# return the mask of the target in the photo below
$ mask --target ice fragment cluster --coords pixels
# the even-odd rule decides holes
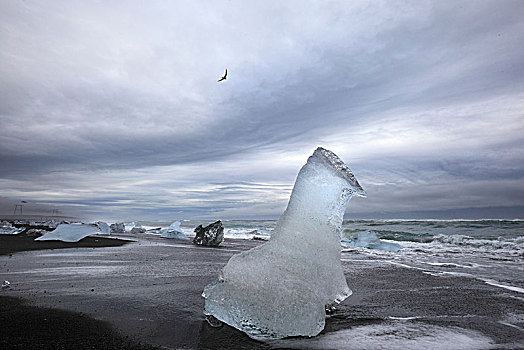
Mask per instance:
[[[17,228],[11,225],[11,223],[7,221],[0,221],[0,234],[17,234],[25,230],[23,229],[25,228]]]

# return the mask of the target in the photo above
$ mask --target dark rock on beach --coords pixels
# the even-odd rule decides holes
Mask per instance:
[[[197,234],[193,240],[193,244],[199,245],[210,246],[218,246],[222,242],[224,234],[224,229],[221,221],[219,220],[205,227],[200,225],[193,231]]]

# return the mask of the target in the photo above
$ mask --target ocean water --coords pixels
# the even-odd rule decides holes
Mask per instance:
[[[342,237],[354,237],[361,231],[374,231],[380,239],[400,244],[403,248],[395,253],[360,248],[359,252],[374,259],[383,260],[393,264],[421,270],[425,273],[442,277],[461,276],[475,278],[498,287],[524,293],[524,220],[348,220],[343,223]],[[351,254],[355,250],[345,250],[343,254]]]
[[[403,248],[397,252],[388,252],[363,248],[343,249],[342,258],[348,258],[358,254],[380,261],[421,270],[426,273],[442,277],[461,276],[479,279],[490,284],[524,293],[524,220],[344,220],[342,227],[341,236],[347,238],[353,238],[363,231],[374,231],[381,240],[399,243]],[[223,222],[225,230],[225,238],[250,239],[254,237],[269,238],[277,220],[231,220]],[[184,232],[189,236],[193,235],[193,229],[200,224],[207,224],[201,221],[184,220],[181,226]],[[171,222],[144,222],[140,223],[146,227],[167,227]]]

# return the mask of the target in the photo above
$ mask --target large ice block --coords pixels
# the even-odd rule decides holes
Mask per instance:
[[[54,240],[66,242],[77,242],[86,237],[92,235],[99,234],[100,230],[99,226],[96,224],[86,224],[75,223],[71,224],[61,224],[53,231],[45,233],[44,235],[35,239],[35,241],[41,241]]]
[[[340,230],[345,209],[352,196],[366,196],[364,191],[348,167],[332,152],[318,147],[298,174],[287,208],[279,220],[268,242],[253,249],[233,256],[221,272],[217,280],[206,287],[203,293],[205,300],[205,314],[210,315],[246,333],[253,338],[280,338],[288,336],[316,336],[325,326],[325,306],[346,299],[351,293],[345,279],[340,259]]]

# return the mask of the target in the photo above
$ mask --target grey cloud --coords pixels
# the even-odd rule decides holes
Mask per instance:
[[[75,201],[94,211],[110,206],[115,210],[149,213],[194,208],[199,214],[218,209],[236,216],[275,212],[282,207],[300,163],[276,167],[270,158],[285,154],[308,153],[321,143],[330,149],[330,141],[336,139],[338,144],[351,144],[341,136],[348,130],[360,136],[368,133],[362,148],[373,149],[388,132],[379,126],[387,119],[387,126],[415,134],[423,129],[440,134],[443,144],[451,139],[458,140],[444,148],[411,143],[412,150],[399,152],[377,147],[372,158],[362,160],[356,147],[350,162],[369,183],[405,182],[409,194],[419,184],[440,186],[445,181],[521,180],[524,171],[519,128],[493,132],[493,110],[500,108],[500,120],[518,125],[519,111],[505,109],[504,102],[522,100],[524,82],[522,5],[518,1],[438,2],[409,2],[379,6],[367,3],[322,2],[270,5],[265,3],[221,5],[200,3],[98,4],[79,2],[28,3],[0,4],[0,59],[7,64],[0,66],[0,171],[1,195],[46,197],[54,190],[65,204]],[[135,180],[152,178],[151,184],[122,189],[118,186],[129,178]],[[242,186],[241,182],[261,183],[268,180],[270,184],[288,183],[284,191],[276,187]],[[450,206],[477,206],[474,198],[465,193],[464,200],[445,203]],[[368,205],[369,209],[379,211],[393,204],[385,200],[393,189],[385,189],[383,204]],[[426,192],[416,206],[434,206],[433,194]],[[226,66],[230,69],[229,80],[219,85],[215,81]],[[455,106],[473,106],[465,116],[453,116]],[[476,102],[492,100],[490,115]],[[156,167],[174,167],[172,177]],[[80,189],[92,189],[91,198],[83,198]],[[253,202],[257,190],[266,193]],[[104,188],[115,192],[106,197],[102,192]],[[450,110],[443,117],[438,114],[442,108]],[[468,189],[470,194],[480,190],[481,186]],[[248,202],[244,210],[234,210]],[[223,166],[240,161],[238,166]]]

